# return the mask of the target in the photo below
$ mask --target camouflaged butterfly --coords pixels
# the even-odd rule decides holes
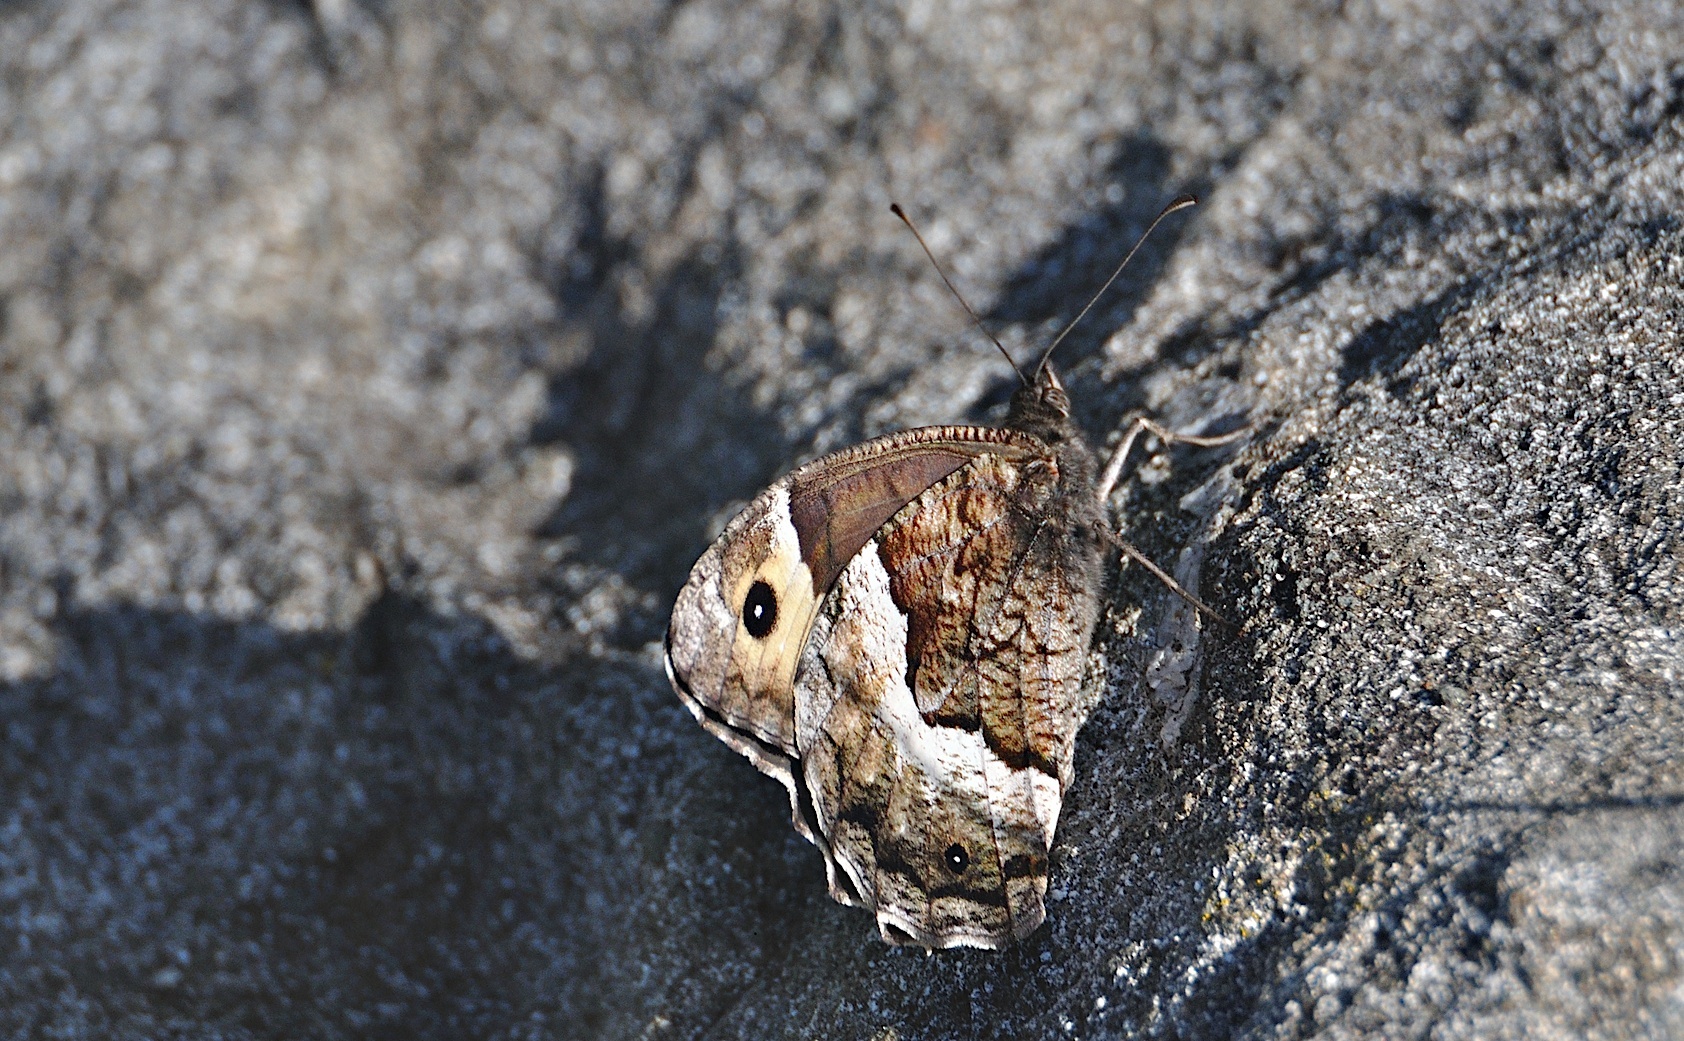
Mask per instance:
[[[665,667],[676,692],[701,724],[789,790],[795,828],[823,852],[832,897],[874,911],[883,938],[891,944],[1000,948],[1043,923],[1051,846],[1064,792],[1071,781],[1075,739],[1097,696],[1082,692],[1086,656],[1097,623],[1106,550],[1113,545],[1144,561],[1110,530],[1105,503],[1135,436],[1147,429],[1166,439],[1213,445],[1229,439],[1176,436],[1143,419],[1129,430],[1104,474],[1071,416],[1067,394],[1045,357],[1013,396],[1003,428],[937,425],[874,439],[800,467],[770,486],[741,512],[697,562],[676,601],[666,639]],[[1163,214],[1193,203],[1183,196]]]

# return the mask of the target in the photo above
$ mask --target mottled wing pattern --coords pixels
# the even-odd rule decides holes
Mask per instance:
[[[851,561],[819,608],[795,678],[796,744],[835,897],[875,909],[885,940],[929,946],[1000,946],[1028,934],[1044,920],[1049,848],[1070,770],[1074,738],[1086,712],[1075,712],[1098,602],[1092,582],[1099,547],[1092,531],[1065,530],[1067,512],[1048,508],[1068,493],[1051,451],[1034,457],[981,457],[919,496],[888,521]]]
[[[790,521],[788,480],[772,486],[739,514],[697,562],[678,597],[666,637],[666,669],[676,692],[699,722],[766,773],[788,783],[795,754],[792,687],[794,667],[820,597],[801,558],[798,534]],[[772,630],[757,640],[747,632],[741,617],[745,597],[757,581],[777,591],[777,615]],[[797,815],[796,826],[806,834],[806,823]]]
[[[710,731],[790,789],[795,826],[818,843],[804,808],[802,786],[796,779],[794,674],[819,606],[845,566],[888,519],[918,495],[979,457],[1025,458],[1041,450],[1037,441],[1014,431],[977,427],[930,427],[906,431],[864,443],[798,468],[768,488],[739,514],[698,561],[678,597],[667,634],[666,667],[673,686],[692,713]],[[772,600],[771,624],[765,632],[750,633],[743,620],[745,600],[758,583]]]
[[[1068,710],[1079,699],[1083,667],[1098,608],[1098,587],[1087,579],[1098,567],[1099,544],[1093,531],[1079,522],[1087,515],[1053,508],[1070,493],[1053,459],[1035,459],[1021,464],[993,458],[970,467],[966,480],[938,487],[893,519],[879,535],[880,554],[889,573],[892,598],[908,618],[907,681],[926,724],[980,732],[993,754],[1013,770],[1031,766],[1066,784],[1075,736],[1083,721]]]

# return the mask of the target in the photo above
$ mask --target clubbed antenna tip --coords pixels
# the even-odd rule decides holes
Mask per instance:
[[[1086,316],[1113,284],[1160,222],[1174,212],[1197,205],[1197,198],[1190,194],[1182,194],[1174,199],[1161,210],[1104,284],[1092,297],[1074,319],[1069,322],[1044,351],[1034,371],[1036,378],[1041,373],[1053,352],[1066,337]]]

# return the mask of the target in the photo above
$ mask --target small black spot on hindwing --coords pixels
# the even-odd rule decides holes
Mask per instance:
[[[1043,854],[1017,854],[1008,858],[1003,866],[1002,876],[1007,880],[1028,877],[1045,877],[1048,872],[1048,860]]]

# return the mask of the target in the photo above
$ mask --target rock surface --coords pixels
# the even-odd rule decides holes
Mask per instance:
[[[1676,3],[1264,4],[577,4],[21,0],[0,4],[0,1007],[0,1035],[39,1038],[1291,1037],[1604,1038],[1684,1036],[1684,135],[1684,17]],[[790,831],[782,791],[690,721],[665,685],[657,647],[673,591],[731,507],[796,461],[902,425],[997,418],[1011,375],[965,323],[886,204],[903,201],[1005,342],[1024,356],[1076,312],[1160,205],[1183,190],[1199,194],[1060,351],[1084,427],[1103,443],[1141,409],[1181,429],[1257,424],[1241,449],[1147,453],[1117,498],[1122,527],[1240,624],[1203,630],[1136,568],[1119,575],[1094,662],[1106,698],[1081,737],[1045,928],[1013,951],[925,954],[883,947],[869,918],[825,898],[819,856]]]

